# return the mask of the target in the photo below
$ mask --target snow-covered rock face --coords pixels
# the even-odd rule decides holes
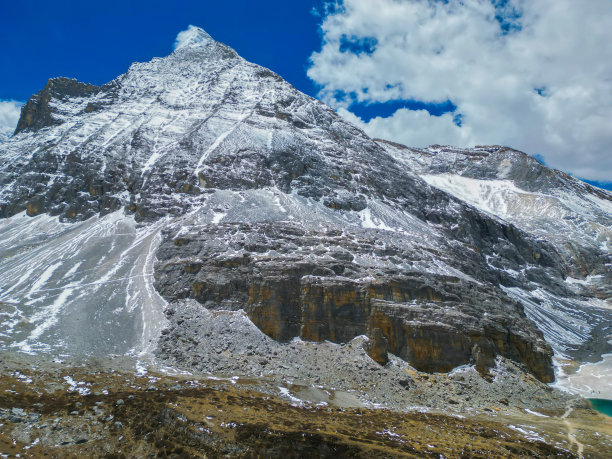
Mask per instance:
[[[0,145],[0,228],[0,298],[5,319],[0,330],[4,346],[32,350],[60,349],[66,352],[142,352],[154,347],[165,303],[192,298],[212,309],[243,309],[262,330],[281,341],[302,333],[309,339],[347,340],[360,333],[386,337],[390,351],[427,370],[441,370],[472,361],[485,372],[499,354],[511,358],[546,382],[552,378],[551,352],[535,325],[526,319],[521,303],[530,311],[525,291],[557,299],[572,320],[571,306],[592,298],[564,279],[580,270],[552,241],[479,211],[420,179],[417,156],[403,155],[371,139],[321,103],[301,93],[271,71],[248,62],[195,27],[185,32],[170,56],[132,65],[126,73],[100,88],[65,79],[53,80],[25,106],[15,136]],[[588,314],[574,332],[582,340],[576,348],[596,342],[602,352],[601,338],[588,335],[597,325]],[[569,348],[567,334],[548,332],[546,320],[541,325],[553,345],[581,358],[578,350]],[[515,159],[502,167],[513,169]]]
[[[352,197],[367,178],[346,166],[373,162],[371,151],[383,152],[380,147],[321,103],[298,92],[273,72],[245,61],[224,45],[194,34],[166,58],[133,64],[126,74],[97,89],[64,79],[52,80],[43,91],[25,106],[16,135],[1,148],[6,161],[1,170],[0,214],[6,217],[25,210],[31,215],[47,212],[67,220],[79,220],[128,206],[139,220],[151,220],[167,214],[179,215],[200,202],[202,193],[209,188],[256,188],[274,186],[286,192],[294,190],[304,195],[321,197],[325,192],[333,201],[336,189],[350,188]]]

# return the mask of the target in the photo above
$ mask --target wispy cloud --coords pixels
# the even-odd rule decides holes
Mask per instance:
[[[202,29],[193,25],[189,25],[187,29],[178,33],[174,45],[174,50],[187,46],[201,45],[213,39]]]
[[[578,2],[574,0],[403,0],[344,0],[340,5],[336,2],[327,10],[322,23],[323,50],[313,55],[309,76],[322,87],[320,97],[371,134],[415,146],[443,143],[464,146],[479,144],[504,144],[543,156],[549,165],[592,180],[609,180],[612,175],[612,130],[609,123],[612,117],[612,52],[609,42],[612,13],[609,0]],[[391,116],[379,116],[365,122],[350,112],[352,103],[365,104],[399,100],[422,101],[428,104],[449,101],[457,108],[454,112],[435,116],[424,110],[399,109]],[[354,43],[369,46],[347,46],[347,37]]]
[[[14,101],[0,101],[0,142],[13,134],[18,122],[22,103]]]

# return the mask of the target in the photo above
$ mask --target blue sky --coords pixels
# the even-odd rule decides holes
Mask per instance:
[[[413,146],[495,144],[509,145],[544,159],[547,164],[612,188],[612,160],[612,130],[607,127],[612,116],[612,89],[608,80],[612,67],[609,45],[612,16],[609,0],[591,0],[586,6],[572,0],[453,0],[434,2],[426,0],[343,0],[325,11],[325,0],[213,1],[106,1],[102,3],[75,1],[37,1],[0,3],[0,42],[3,50],[0,69],[0,124],[9,101],[24,102],[51,77],[65,76],[100,85],[125,72],[131,63],[171,53],[176,34],[191,24],[204,28],[212,37],[233,47],[245,58],[274,70],[300,90],[325,101],[372,136],[386,138]],[[554,33],[565,30],[562,40]],[[600,88],[595,94],[588,88]]]

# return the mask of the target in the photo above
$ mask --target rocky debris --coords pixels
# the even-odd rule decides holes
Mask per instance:
[[[494,411],[451,416],[440,412],[402,412],[340,406],[350,398],[338,391],[329,404],[297,403],[295,394],[307,394],[297,386],[277,387],[265,381],[177,376],[159,374],[137,377],[132,373],[104,369],[109,363],[90,361],[86,368],[39,362],[45,374],[27,370],[33,383],[27,383],[4,374],[0,375],[0,394],[12,389],[20,395],[10,398],[0,395],[0,448],[4,455],[27,457],[55,456],[60,457],[196,457],[202,456],[263,457],[339,457],[453,456],[467,453],[472,457],[492,457],[513,455],[534,456],[575,457],[562,420],[554,414],[548,418],[518,411],[501,415]],[[599,416],[587,409],[575,407],[569,419],[578,428],[575,438],[587,444],[585,454],[608,448],[612,441],[612,430],[604,423],[596,432],[591,424]],[[59,379],[65,372],[91,384],[95,392],[105,389],[104,404],[110,412],[106,418],[97,417],[92,411],[101,396],[61,390],[48,393],[44,388],[49,375]],[[6,412],[31,413],[34,408],[41,413],[39,418],[16,423],[5,422],[1,418]],[[152,377],[161,390],[154,392],[144,390]],[[261,393],[259,388],[276,388],[276,393]],[[11,403],[20,403],[24,408],[13,410]],[[120,397],[126,401],[123,405],[116,404]],[[78,414],[67,413],[78,406]]]
[[[13,423],[30,422],[35,422],[42,416],[38,413],[26,413],[25,409],[19,408],[13,408],[7,413],[3,413],[5,418],[9,422]]]
[[[209,310],[192,300],[172,303],[166,311],[170,325],[162,334],[155,354],[165,366],[229,378],[262,378],[272,384],[259,389],[278,395],[278,386],[290,388],[297,398],[303,402],[334,404],[341,402],[341,406],[378,406],[398,411],[417,406],[432,409],[443,409],[454,403],[453,410],[459,413],[474,408],[483,410],[502,405],[502,400],[509,401],[510,406],[538,410],[563,410],[569,399],[567,395],[552,389],[532,376],[525,375],[522,369],[510,361],[498,358],[485,379],[473,366],[467,365],[451,372],[430,374],[419,371],[391,353],[387,364],[383,366],[371,358],[365,350],[370,340],[361,335],[344,344],[308,342],[296,339],[286,343],[280,343],[267,336],[252,322],[244,311]],[[402,384],[408,377],[412,382],[408,389]]]

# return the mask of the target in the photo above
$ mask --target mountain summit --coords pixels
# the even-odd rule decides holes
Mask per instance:
[[[202,29],[196,26],[190,25],[186,30],[179,33],[176,40],[175,45],[175,50],[184,49],[182,48],[201,47],[205,45],[214,41],[211,36]]]

